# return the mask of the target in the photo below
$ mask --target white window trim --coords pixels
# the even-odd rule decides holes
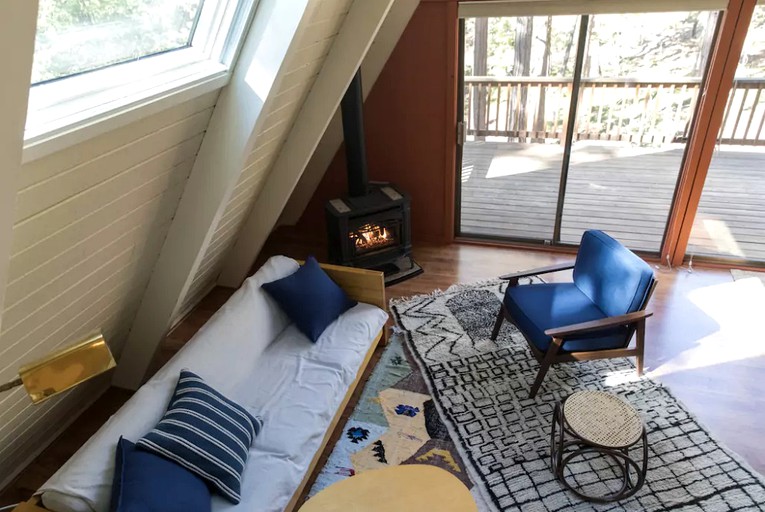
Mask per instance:
[[[24,142],[23,163],[35,160],[89,139],[98,134],[121,127],[139,119],[223,87],[228,83],[231,70],[257,5],[257,0],[221,0],[212,7],[203,10],[190,46],[188,47],[31,87]]]

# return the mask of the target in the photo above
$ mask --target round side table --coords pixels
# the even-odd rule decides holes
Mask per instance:
[[[471,493],[461,481],[447,471],[430,465],[399,465],[381,469],[369,470],[335,483],[324,489],[311,498],[300,508],[300,512],[389,512],[431,510],[442,512],[479,512]]]
[[[601,503],[617,501],[631,496],[643,486],[647,472],[648,448],[646,430],[643,422],[635,408],[617,396],[601,391],[579,391],[555,405],[551,431],[551,467],[556,478],[568,489],[580,498],[588,501]],[[587,458],[591,453],[610,459],[613,468],[622,474],[622,485],[620,489],[604,495],[589,495],[573,487],[566,478],[564,471],[567,465],[575,458]],[[640,466],[630,455],[630,449],[639,443],[642,443],[642,463]]]

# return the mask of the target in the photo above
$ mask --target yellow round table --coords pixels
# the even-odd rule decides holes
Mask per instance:
[[[377,470],[369,470],[338,482],[326,488],[310,499],[300,508],[300,512],[396,512],[431,510],[442,512],[477,512],[477,507],[469,490],[460,480],[445,470],[429,465],[401,465]]]

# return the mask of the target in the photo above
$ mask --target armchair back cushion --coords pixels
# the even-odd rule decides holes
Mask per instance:
[[[573,273],[574,284],[607,316],[615,316],[637,311],[641,308],[655,276],[650,266],[636,255],[606,234],[597,230],[588,230],[583,234]]]

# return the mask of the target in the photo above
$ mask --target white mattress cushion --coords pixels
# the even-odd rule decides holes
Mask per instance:
[[[177,355],[130,399],[40,490],[46,507],[56,512],[102,512],[108,511],[114,467],[114,450],[121,434],[134,442],[151,429],[162,416],[182,368],[188,368],[201,376],[217,389],[264,419],[264,427],[251,449],[244,476],[241,502],[237,507],[217,496],[213,500],[213,510],[282,510],[302,479],[335,413],[371,344],[387,320],[387,314],[375,306],[360,303],[330,325],[314,345],[293,326],[271,298],[260,289],[261,284],[290,274],[298,268],[296,261],[283,257],[274,257],[249,279]]]
[[[345,313],[326,330],[314,345],[295,326],[291,324],[264,353],[250,378],[240,384],[252,393],[249,403],[259,410],[264,420],[264,427],[251,448],[242,483],[242,501],[236,507],[218,497],[213,497],[213,511],[270,512],[283,510],[306,474],[309,466],[359,369],[372,343],[385,325],[388,315],[376,306],[361,303]]]

